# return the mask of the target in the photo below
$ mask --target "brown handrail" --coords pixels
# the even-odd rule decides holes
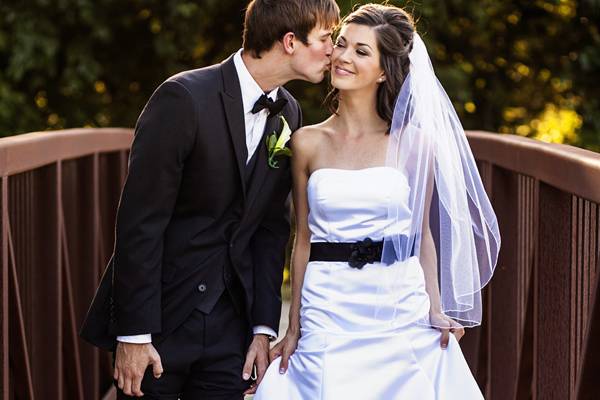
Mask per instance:
[[[523,175],[534,177],[556,188],[595,202],[600,204],[600,186],[598,178],[600,171],[600,154],[583,149],[561,144],[552,144],[514,135],[503,135],[480,131],[469,131],[468,138],[473,151],[478,161],[485,161]]]
[[[0,176],[7,176],[30,170],[62,160],[72,159],[96,153],[105,153],[129,149],[133,136],[133,130],[124,128],[81,128],[64,130],[34,132],[0,139]]]

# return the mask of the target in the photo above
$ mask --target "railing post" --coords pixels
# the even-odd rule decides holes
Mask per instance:
[[[534,392],[533,399],[571,399],[572,388],[570,382],[572,363],[572,355],[570,351],[571,339],[570,329],[571,323],[571,298],[570,294],[572,237],[571,227],[572,219],[572,195],[540,182],[539,197],[539,250],[536,271],[534,305]]]
[[[491,285],[483,289],[482,295],[483,317],[481,326],[473,328],[467,330],[467,334],[461,339],[460,344],[462,350],[471,370],[481,389],[485,393],[490,389],[489,374],[490,367],[489,362],[489,353],[487,349],[491,347],[490,340],[489,327],[491,323]],[[493,202],[493,179],[495,166],[488,162],[478,162],[478,168],[487,194]]]
[[[519,305],[518,301],[519,283],[517,279],[519,275],[517,270],[520,265],[518,258],[517,243],[504,247],[500,255],[493,279],[491,312],[490,325],[488,329],[491,334],[491,345],[487,350],[491,359],[491,367],[489,379],[490,383],[489,399],[511,399],[515,397],[518,368],[520,332],[517,331],[520,324]],[[515,242],[522,239],[519,230],[520,201],[519,178],[517,174],[502,168],[495,168],[493,176],[493,198],[494,208],[497,215],[504,241],[511,240]]]
[[[581,374],[577,389],[577,400],[594,400],[598,395],[597,391],[600,368],[600,341],[597,339],[600,338],[600,281],[598,273],[599,265],[598,258],[594,266],[596,270],[594,276],[595,278],[592,283],[594,289],[594,293],[591,298],[592,303],[588,329],[585,335],[587,340],[583,350],[583,357],[581,365]]]

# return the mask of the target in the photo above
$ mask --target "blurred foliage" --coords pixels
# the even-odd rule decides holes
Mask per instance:
[[[3,0],[0,5],[0,136],[30,131],[85,126],[133,126],[142,107],[156,86],[167,77],[179,71],[219,62],[240,47],[244,0],[31,0],[25,1]],[[389,1],[406,8],[418,19],[418,29],[428,46],[435,67],[466,128],[518,134],[600,150],[600,0],[481,0],[477,2],[465,0],[425,1]],[[327,112],[321,105],[328,84],[314,85],[293,81],[287,86],[301,100],[307,124],[326,118]],[[364,1],[340,0],[343,15]]]
[[[133,126],[139,113],[156,86],[169,76],[183,70],[207,65],[224,58],[240,46],[244,2],[233,0],[182,1],[178,0],[2,0],[0,6],[0,136],[36,130],[89,126]]]

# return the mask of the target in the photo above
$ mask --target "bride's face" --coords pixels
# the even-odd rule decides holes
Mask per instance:
[[[384,80],[384,72],[381,67],[380,62],[380,55],[377,44],[376,34],[372,28],[364,25],[350,23],[342,27],[339,35],[336,41],[332,55],[331,78],[332,87],[342,90],[356,90],[371,87],[374,89]]]

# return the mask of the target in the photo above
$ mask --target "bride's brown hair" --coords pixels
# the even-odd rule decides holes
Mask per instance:
[[[343,19],[341,25],[354,24],[363,25],[373,28],[375,33],[380,56],[380,63],[385,75],[385,81],[380,84],[377,90],[377,102],[376,109],[381,118],[391,125],[395,102],[404,81],[409,72],[409,55],[413,45],[413,35],[415,31],[415,24],[412,16],[401,8],[393,6],[376,4],[368,4],[360,7]],[[339,105],[339,89],[333,88],[326,97],[325,102],[332,113],[336,113]]]

